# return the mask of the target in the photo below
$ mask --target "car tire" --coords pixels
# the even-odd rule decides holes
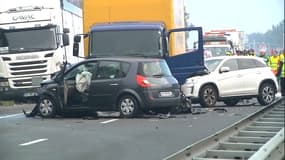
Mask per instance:
[[[118,106],[120,113],[120,117],[127,118],[131,118],[136,116],[139,110],[139,105],[137,101],[133,96],[129,95],[124,95],[126,96],[121,97],[119,101]]]
[[[50,97],[48,96],[44,96],[40,98],[38,111],[40,115],[41,116],[45,118],[51,118],[55,117],[56,113],[56,105],[55,101]]]
[[[241,100],[237,98],[232,98],[234,99],[229,99],[222,101],[228,106],[234,106]]]
[[[201,106],[208,108],[210,107],[214,107],[216,103],[218,98],[218,94],[216,88],[212,85],[204,85],[206,86],[202,87],[199,93],[200,101]]]
[[[260,104],[264,106],[272,103],[275,99],[275,94],[276,90],[274,86],[270,83],[263,83],[260,87],[259,89],[259,93],[257,99]]]

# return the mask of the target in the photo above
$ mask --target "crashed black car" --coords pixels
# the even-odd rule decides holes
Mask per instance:
[[[43,117],[54,117],[55,115],[70,111],[84,110],[92,112],[101,111],[119,111],[121,117],[133,117],[137,115],[142,111],[157,110],[169,111],[179,105],[181,99],[180,88],[178,82],[172,75],[165,60],[160,59],[140,58],[120,58],[95,58],[86,60],[79,63],[64,71],[64,70],[59,73],[53,78],[51,80],[43,81],[39,93],[40,97],[37,106],[37,112]]]

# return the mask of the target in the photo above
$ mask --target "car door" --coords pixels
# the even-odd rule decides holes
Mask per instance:
[[[238,60],[238,63],[241,76],[241,81],[245,82],[244,84],[243,82],[242,90],[240,94],[245,95],[249,95],[256,94],[256,88],[257,88],[259,83],[258,82],[258,78],[261,76],[262,72],[257,68],[255,60],[251,58],[242,58]]]
[[[104,111],[110,110],[114,109],[112,108],[115,102],[117,92],[121,86],[122,75],[121,72],[121,63],[118,61],[109,61],[103,60],[105,61],[100,61],[97,69],[95,74],[92,78],[90,92],[91,99],[90,102],[93,107],[95,107],[99,110]]]
[[[238,68],[238,64],[237,59],[229,59],[225,61],[224,62],[218,69],[220,70],[223,67],[229,67],[230,70],[226,72],[219,72],[217,86],[218,84],[219,92],[221,97],[228,96],[236,95],[236,93],[240,92],[241,88],[242,87],[244,82],[243,82],[240,80],[241,76],[239,73]]]
[[[96,68],[96,61],[92,62],[81,63],[70,70],[69,71],[64,77],[63,89],[64,91],[64,105],[65,105],[67,109],[78,108],[88,108],[89,99],[89,95],[91,79],[92,75]]]

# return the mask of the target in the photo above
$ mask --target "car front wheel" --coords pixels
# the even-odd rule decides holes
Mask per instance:
[[[272,84],[268,83],[263,83],[265,84],[262,84],[259,90],[259,94],[257,98],[259,103],[262,105],[267,105],[271,103],[275,100],[275,88]]]
[[[216,88],[212,85],[205,85],[200,91],[199,98],[200,96],[200,102],[201,106],[206,107],[214,107],[216,103],[218,98],[218,94]]]
[[[40,98],[39,106],[38,110],[40,115],[45,118],[51,118],[55,116],[56,114],[56,105],[53,99],[48,96],[44,96]]]
[[[120,113],[120,116],[126,118],[130,118],[136,116],[136,115],[138,112],[139,108],[137,100],[132,96],[131,95],[127,95],[120,98],[118,105]]]

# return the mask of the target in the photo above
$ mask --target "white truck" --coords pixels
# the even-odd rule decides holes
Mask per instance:
[[[72,44],[73,40],[69,40],[76,34],[83,32],[83,27],[82,10],[79,5],[75,5],[75,1],[59,0],[27,0],[23,1],[19,0],[1,0],[0,11],[0,100],[14,100],[32,98],[37,96],[36,90],[40,85],[40,81],[48,79],[59,70],[64,61],[68,59],[68,62],[73,63],[80,61],[81,60],[72,55]]]
[[[231,52],[231,54],[235,54],[236,50],[243,50],[244,48],[244,32],[242,31],[238,31],[235,29],[215,29],[217,30],[212,30],[204,33],[204,47],[205,55],[204,53],[205,58],[219,56],[223,56],[228,55],[227,53]]]

